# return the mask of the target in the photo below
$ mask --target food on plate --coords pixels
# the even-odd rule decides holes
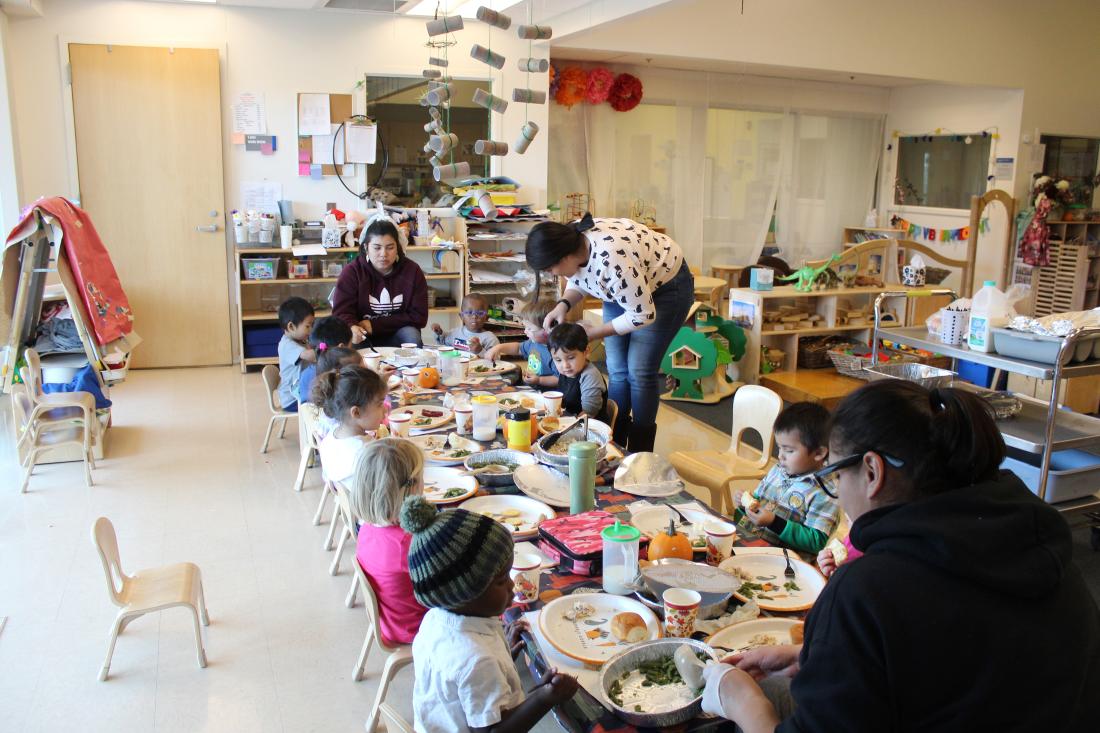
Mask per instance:
[[[425,417],[432,418],[440,418],[444,416],[445,412],[441,410],[429,409],[421,409],[421,415]]]
[[[553,432],[559,429],[561,424],[560,419],[555,416],[550,416],[545,418],[541,421],[540,426],[544,431]]]
[[[748,511],[757,511],[759,507],[759,501],[752,496],[750,492],[743,492],[741,495],[741,503],[743,508]]]
[[[452,498],[465,495],[468,491],[467,489],[459,487],[454,487],[449,489],[444,493],[443,498]]]
[[[510,518],[520,516],[521,512],[514,508],[509,508],[504,510],[500,513],[502,517]]]
[[[474,367],[473,370],[476,373],[482,374],[487,373],[492,371],[492,367],[483,364]]]
[[[595,432],[589,430],[587,436],[583,437],[577,433],[573,432],[563,436],[554,443],[547,452],[553,455],[568,455],[569,446],[576,442],[587,440],[602,446],[603,442]]]
[[[420,417],[412,420],[412,426],[424,426],[431,425],[433,421],[431,417]]]
[[[754,580],[755,578],[752,573],[741,567],[734,565],[727,568],[723,568],[744,582],[748,582]]]
[[[648,551],[649,560],[656,560],[668,558],[676,558],[692,561],[694,551],[687,535],[676,532],[674,522],[670,517],[667,531],[660,532],[651,540]]]
[[[522,397],[520,400],[520,405],[525,408],[530,409],[536,408],[537,404],[537,400],[531,397]]]
[[[540,515],[534,518],[523,516],[521,511],[512,507],[497,510],[491,509],[482,509],[479,513],[496,521],[513,533],[522,533],[533,532],[541,521],[548,517]]]
[[[790,629],[791,642],[795,644],[802,644],[804,639],[804,623],[799,623],[793,626]]]
[[[777,645],[779,643],[776,637],[769,634],[760,633],[752,636],[748,641],[747,648],[753,648],[763,646]]]
[[[684,682],[677,669],[672,655],[666,655],[640,664],[638,668],[625,673],[609,685],[607,696],[618,707],[636,712],[659,713],[677,710],[689,705],[701,694],[701,690],[692,689]],[[701,660],[707,660],[706,655],[699,654]]]
[[[595,614],[595,609],[593,605],[584,601],[576,601],[570,609],[562,615],[568,620],[577,621],[590,617]]]
[[[631,612],[625,612],[615,615],[611,620],[611,632],[618,639],[629,643],[633,643],[645,640],[649,635],[646,623],[638,614]]]

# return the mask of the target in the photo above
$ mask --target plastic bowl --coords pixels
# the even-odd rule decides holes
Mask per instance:
[[[512,463],[518,466],[536,464],[536,459],[530,453],[508,449],[498,449],[475,453],[467,458],[464,464],[467,470],[473,470],[494,462],[505,462]],[[512,485],[514,481],[514,472],[502,473],[492,473],[486,472],[475,475],[481,485],[495,487]]]

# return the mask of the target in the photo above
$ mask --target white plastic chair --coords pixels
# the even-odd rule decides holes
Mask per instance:
[[[30,478],[40,453],[67,445],[75,445],[81,447],[86,486],[92,486],[91,470],[95,465],[92,449],[93,444],[91,438],[93,431],[88,429],[89,421],[95,421],[95,411],[94,396],[85,392],[72,393],[80,396],[84,404],[78,407],[50,408],[44,405],[34,405],[25,384],[12,384],[13,411],[19,435],[16,446],[17,455],[25,450],[27,454],[21,459],[25,469],[20,492],[26,493]]]
[[[112,523],[105,517],[99,517],[93,526],[91,536],[101,559],[111,600],[120,609],[110,633],[107,654],[99,675],[100,682],[107,679],[117,637],[130,622],[143,615],[179,606],[188,607],[193,615],[198,664],[203,668],[208,666],[199,623],[209,626],[209,618],[205,602],[200,570],[197,565],[187,562],[137,571],[131,576],[126,574],[121,567],[116,533]]]
[[[293,489],[298,492],[303,490],[306,471],[310,467],[314,454],[319,448],[319,442],[317,434],[318,422],[320,411],[318,407],[311,403],[299,404],[299,415],[300,461]]]
[[[730,488],[733,481],[761,479],[767,472],[774,442],[774,423],[783,406],[783,399],[770,389],[756,385],[744,385],[734,393],[731,443],[728,450],[678,451],[671,454],[668,459],[683,479],[709,489],[711,494],[711,507],[727,515],[732,515],[734,510]],[[753,429],[762,437],[762,450],[757,458],[754,451],[742,441],[744,431]]]
[[[399,670],[413,662],[411,644],[388,645],[381,634],[377,597],[359,562],[354,561],[355,577],[363,593],[368,625],[365,639],[353,673],[353,679],[358,682],[364,679],[367,660],[373,644],[377,641],[378,646],[387,656],[384,664],[375,699],[365,726],[367,733],[374,733],[381,713],[389,720],[394,720],[398,726],[397,730],[406,731],[412,729],[391,706],[385,705],[385,699],[390,683]],[[387,722],[387,730],[392,730]]]
[[[280,439],[284,438],[287,422],[292,419],[298,417],[298,413],[283,410],[277,398],[277,391],[281,382],[281,377],[277,367],[269,364],[262,369],[262,377],[267,391],[269,407],[272,416],[269,422],[261,450],[261,454],[266,453],[272,433],[277,422],[281,422]]]

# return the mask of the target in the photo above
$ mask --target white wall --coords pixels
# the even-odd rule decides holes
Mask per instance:
[[[11,67],[9,48],[9,31],[7,15],[0,11],[0,230],[5,234],[13,228],[16,223],[20,209],[19,179],[17,175],[18,159],[12,113],[9,100],[9,80]]]
[[[130,2],[118,0],[50,0],[43,18],[10,18],[10,57],[20,59],[12,70],[12,90],[24,204],[44,195],[76,196],[75,166],[67,154],[63,103],[70,90],[63,82],[59,50],[66,42],[218,48],[222,57],[223,136],[226,209],[240,205],[240,181],[269,180],[282,182],[284,197],[293,201],[298,216],[319,216],[328,200],[353,209],[357,201],[331,176],[320,182],[298,176],[296,145],[296,95],[300,92],[350,93],[365,73],[419,76],[428,56],[424,19],[362,13],[304,12],[183,4]],[[528,55],[528,46],[514,35],[472,21],[457,36],[461,44],[450,49],[451,71],[458,78],[493,78],[495,94],[527,82],[515,66],[517,57]],[[268,133],[278,136],[278,151],[271,157],[230,145],[232,98],[240,91],[262,92],[267,102]],[[546,136],[541,134],[522,157],[513,153],[498,162],[493,171],[516,178],[525,187],[526,199],[540,205],[545,202]],[[493,138],[513,142],[525,118],[524,106],[513,103],[504,115],[493,114]],[[468,47],[476,41],[506,55],[508,63],[498,72],[469,58]],[[531,105],[525,115],[546,130],[546,106]],[[530,75],[533,88],[546,88],[546,75]],[[535,48],[534,56],[546,56],[546,49]]]

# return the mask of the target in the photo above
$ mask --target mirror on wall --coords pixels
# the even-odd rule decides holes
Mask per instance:
[[[425,199],[436,202],[447,190],[434,180],[428,154],[422,151],[428,137],[423,127],[430,120],[427,108],[420,104],[420,99],[427,91],[428,81],[420,77],[368,76],[366,82],[367,114],[377,121],[380,138],[378,162],[367,167],[367,181],[397,196],[397,205],[417,206]],[[479,139],[490,139],[489,111],[472,102],[475,89],[479,87],[491,90],[490,80],[468,80],[452,79],[456,91],[442,111],[445,126],[459,137],[460,146],[446,162],[469,162],[472,175],[488,174],[487,158],[474,154],[474,142]]]
[[[970,209],[972,196],[985,194],[987,187],[992,137],[978,133],[966,135],[944,135],[904,136],[898,139],[897,172],[895,183],[894,203],[898,205],[963,209]]]

